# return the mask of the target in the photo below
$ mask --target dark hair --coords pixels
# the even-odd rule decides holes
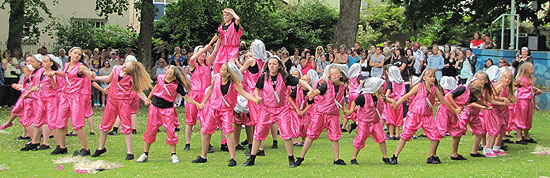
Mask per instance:
[[[282,81],[286,83],[286,79],[287,79],[289,75],[284,64],[283,64],[282,60],[278,59],[278,57],[269,57],[267,61],[262,70],[262,72],[264,75],[264,80],[267,81],[270,77],[270,73],[268,65],[269,60],[273,59],[277,60],[278,65],[279,65],[278,69],[278,73],[280,73],[283,79],[284,80]]]
[[[492,59],[489,58],[485,61],[484,68],[490,67],[491,66],[487,66],[486,62],[489,61],[490,61],[493,66],[494,64],[494,63]]]
[[[58,69],[58,64],[52,61],[50,61],[54,63],[53,64],[51,67],[52,72],[53,71],[57,71]]]

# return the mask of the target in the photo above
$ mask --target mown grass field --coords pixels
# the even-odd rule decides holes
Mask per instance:
[[[158,134],[157,141],[152,147],[149,155],[149,162],[139,164],[134,161],[125,161],[125,145],[123,136],[109,136],[107,144],[108,152],[93,161],[99,159],[125,164],[124,168],[99,172],[95,174],[76,174],[71,165],[66,163],[64,170],[57,170],[58,166],[51,161],[59,157],[48,154],[53,150],[24,152],[18,151],[26,142],[13,140],[21,134],[21,126],[17,121],[15,126],[5,130],[10,133],[0,134],[0,165],[5,165],[10,170],[0,171],[0,177],[163,177],[318,177],[531,177],[550,176],[550,156],[536,156],[531,153],[537,144],[521,145],[509,144],[509,156],[494,158],[473,158],[468,156],[472,146],[473,136],[469,134],[464,136],[458,152],[466,157],[467,161],[450,161],[451,137],[443,139],[438,150],[438,154],[443,163],[439,165],[429,165],[425,163],[428,152],[429,142],[426,138],[421,138],[408,143],[399,158],[399,164],[391,166],[383,164],[381,160],[382,156],[377,145],[369,138],[365,147],[359,155],[358,160],[360,165],[349,165],[350,158],[352,153],[352,144],[355,134],[344,133],[340,143],[340,155],[348,164],[347,166],[338,166],[332,165],[332,151],[325,132],[321,136],[319,140],[315,141],[301,167],[289,169],[283,142],[279,138],[279,149],[271,149],[271,135],[266,142],[266,157],[257,157],[255,166],[249,167],[240,166],[247,158],[242,151],[238,151],[237,156],[238,167],[227,167],[228,153],[219,151],[220,131],[215,133],[212,142],[216,148],[216,152],[208,155],[208,164],[194,164],[190,162],[200,154],[200,133],[198,128],[194,130],[190,151],[183,151],[185,141],[183,132],[179,132],[178,156],[180,160],[180,164],[171,164],[169,146],[165,144],[166,134],[162,132]],[[535,112],[534,127],[532,137],[538,141],[538,145],[550,146],[550,112],[541,111]],[[137,158],[142,152],[144,143],[141,138],[145,130],[147,115],[147,108],[141,108],[138,117],[138,134],[134,136],[134,146],[133,150]],[[69,154],[80,147],[77,137],[68,137]],[[90,148],[93,154],[99,143],[99,135],[88,136]],[[101,118],[103,108],[94,108],[95,113],[93,117],[96,127]],[[10,110],[6,108],[0,109],[1,122],[5,122],[9,115]],[[390,156],[394,152],[397,142],[388,140],[388,152]],[[178,111],[181,123],[184,123],[184,108],[180,107]],[[302,147],[294,147],[295,154],[299,155]],[[51,140],[50,144],[55,145],[55,141]],[[95,128],[96,134],[99,129]]]

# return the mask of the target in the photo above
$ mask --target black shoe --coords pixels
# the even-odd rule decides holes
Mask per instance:
[[[470,153],[470,156],[473,157],[485,157],[483,154],[477,153],[474,154]]]
[[[422,134],[417,137],[428,137],[424,134]]]
[[[228,152],[229,151],[228,148],[227,144],[221,144],[221,148],[220,149],[221,151],[225,151]]]
[[[293,146],[298,147],[303,147],[303,143],[294,143]]]
[[[54,135],[50,135],[49,138],[54,138]]]
[[[245,148],[241,145],[240,144],[236,146],[235,149],[238,150],[245,150]]]
[[[190,144],[186,144],[184,150],[185,151],[189,151],[190,149]]]
[[[295,164],[296,166],[300,166],[304,160],[304,158],[302,158],[298,157],[296,160]]]
[[[290,156],[288,157],[289,163],[289,168],[295,168],[296,166],[296,165],[295,161],[294,156]]]
[[[333,162],[334,165],[347,165],[344,160],[340,159],[338,159],[338,160]]]
[[[237,164],[235,159],[230,159],[228,165],[230,167],[236,166],[236,164]]]
[[[429,164],[441,164],[441,162],[437,156],[432,156],[428,158],[426,162]]]
[[[212,145],[209,145],[208,153],[214,153],[215,149]]]
[[[27,145],[24,147],[19,150],[21,151],[29,151],[39,147],[40,144],[38,143],[36,144],[31,144]]]
[[[343,133],[348,132],[348,130],[344,128],[341,128],[341,132]]]
[[[459,153],[457,157],[452,157],[451,155],[451,160],[468,160],[461,155]]]
[[[527,142],[525,140],[521,140],[519,141],[514,142],[517,144],[526,145],[527,145]]]
[[[273,149],[277,149],[278,148],[278,144],[276,140],[274,140],[271,148]]]
[[[182,130],[180,128],[176,128],[175,127],[174,132],[180,132]]]
[[[412,139],[418,139],[418,137],[414,136],[412,136]],[[399,136],[399,138],[400,138],[400,137]]]
[[[251,155],[247,160],[244,164],[243,162],[243,166],[251,166],[255,164],[255,157],[256,157],[255,155]]]
[[[47,145],[41,144],[43,145],[39,145],[41,146],[34,149],[32,149],[32,151],[45,150],[52,148],[48,145]]]
[[[539,143],[536,141],[531,138],[529,139],[523,139],[528,143]]]
[[[351,134],[352,131],[354,130],[359,126],[355,123],[351,123],[353,124],[350,124],[350,128],[348,132]]]
[[[67,151],[67,148],[60,148],[60,146],[58,145],[55,150],[50,153],[52,155],[65,154],[69,153]]]
[[[390,158],[383,158],[382,161],[386,164],[390,164],[391,166],[391,163]]]
[[[133,129],[131,133],[135,135],[136,133],[137,135],[137,130],[135,129]]]
[[[204,158],[200,156],[198,156],[197,159],[193,160],[192,163],[206,163],[207,162],[207,158]]]
[[[240,143],[242,145],[248,145],[248,140],[245,140]]]
[[[514,143],[514,142],[507,138],[507,139],[502,140],[502,142],[507,143]]]
[[[133,160],[134,158],[134,154],[127,154],[125,160]]]
[[[252,148],[252,144],[249,144],[248,147],[250,151]]]
[[[26,137],[20,136],[16,138],[14,139],[16,140],[30,140],[30,137]]]
[[[394,165],[398,164],[398,160],[396,156],[394,155],[393,155],[390,162],[390,165]]]
[[[97,157],[101,155],[107,151],[106,148],[104,148],[101,150],[97,149],[94,153],[94,154],[90,156],[92,157]]]
[[[77,136],[77,132],[76,134],[73,130],[68,136]]]
[[[356,159],[353,159],[349,162],[353,165],[359,165]]]
[[[73,154],[73,156],[84,156],[82,157],[90,155],[90,151],[89,150],[81,149],[80,151],[76,150],[75,151]]]
[[[505,137],[509,138],[513,138],[513,136],[511,135],[506,135]]]
[[[112,130],[112,131],[107,134],[109,135],[117,135],[117,131],[116,130]]]
[[[265,151],[263,150],[258,150],[257,155],[258,156],[265,156]]]
[[[89,135],[95,135],[95,132],[89,132]]]

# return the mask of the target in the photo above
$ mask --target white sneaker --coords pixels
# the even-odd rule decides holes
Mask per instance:
[[[171,156],[172,162],[174,164],[179,163],[179,158],[178,160],[177,154],[176,156],[175,154]]]
[[[147,155],[144,153],[141,155],[140,156],[136,161],[139,163],[142,163],[147,161],[148,159],[148,155]]]

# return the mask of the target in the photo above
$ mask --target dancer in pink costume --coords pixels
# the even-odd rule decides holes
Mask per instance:
[[[227,8],[222,11],[223,17],[223,21],[221,25],[217,28],[219,35],[221,45],[217,54],[216,55],[216,59],[214,63],[214,74],[218,74],[222,64],[226,62],[232,61],[238,57],[238,53],[242,31],[240,25],[240,19],[233,9]]]

